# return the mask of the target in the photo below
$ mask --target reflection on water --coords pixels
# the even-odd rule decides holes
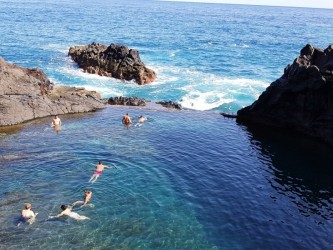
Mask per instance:
[[[252,145],[262,153],[258,157],[265,165],[264,170],[267,174],[265,176],[269,184],[281,194],[288,197],[298,208],[301,214],[307,217],[315,213],[325,220],[333,219],[333,190],[332,186],[333,172],[333,149],[328,146],[310,138],[305,138],[303,135],[293,134],[283,131],[264,128],[257,129],[251,128],[247,128],[251,135],[250,141]],[[271,198],[276,200],[276,197]]]

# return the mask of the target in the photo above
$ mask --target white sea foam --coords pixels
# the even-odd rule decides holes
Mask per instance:
[[[64,54],[67,54],[68,52],[69,47],[67,45],[61,44],[56,44],[50,43],[52,44],[47,44],[41,47],[43,50],[54,51],[60,52]]]
[[[219,75],[181,67],[157,64],[145,65],[155,70],[158,77],[156,81],[147,85],[138,85],[132,81],[129,82],[93,74],[84,73],[82,69],[77,68],[69,63],[65,66],[57,69],[60,74],[64,75],[73,80],[67,84],[83,87],[89,90],[97,90],[103,97],[116,96],[137,96],[153,100],[163,100],[170,99],[181,103],[183,107],[196,110],[210,110],[235,101],[241,107],[244,103],[247,105],[256,99],[262,91],[266,88],[268,84],[262,81],[244,78],[234,78],[221,76]]]
[[[225,95],[222,93],[219,94],[214,92],[208,92],[204,93],[197,91],[193,91],[186,95],[181,99],[180,103],[184,108],[198,110],[202,111],[207,110],[211,110],[220,106],[223,104],[232,102],[234,100],[229,98],[224,98]]]
[[[232,44],[232,47],[236,47],[245,48],[249,48],[250,46],[246,44]]]

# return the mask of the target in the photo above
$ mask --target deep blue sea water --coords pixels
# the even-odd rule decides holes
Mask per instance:
[[[270,83],[282,75],[284,67],[294,59],[305,44],[310,43],[317,47],[326,48],[333,40],[333,10],[149,1],[66,1],[0,1],[0,56],[7,61],[30,68],[40,67],[55,84],[80,86],[99,91],[104,97],[117,96],[137,96],[153,100],[170,100],[179,102],[191,110],[169,111],[151,105],[144,109],[120,107],[111,107],[92,114],[60,116],[63,122],[62,131],[57,135],[50,127],[50,118],[41,119],[18,127],[0,130],[0,249],[328,249],[332,249],[333,189],[332,150],[318,143],[291,133],[287,134],[277,131],[254,130],[237,124],[234,120],[224,119],[217,111],[236,112],[239,108],[251,104]],[[92,42],[123,44],[139,50],[142,60],[158,73],[157,82],[144,86],[84,73],[66,56],[70,46],[87,44]],[[84,188],[93,190],[93,207],[77,209],[78,213],[90,217],[89,221],[79,222],[68,219],[47,220],[48,216],[60,213],[60,204],[67,204],[80,199]],[[33,210],[39,213],[35,224],[17,226],[18,218],[25,202],[32,202]],[[133,118],[142,114],[148,116],[148,121],[141,127],[124,128],[120,122],[122,115],[128,111]],[[90,185],[88,181],[98,160],[117,167],[105,171],[96,183]]]

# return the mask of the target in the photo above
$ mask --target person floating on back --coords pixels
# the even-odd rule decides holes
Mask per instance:
[[[132,122],[130,117],[128,113],[125,114],[127,115],[124,115],[122,119],[122,123],[126,126],[129,126]]]
[[[62,212],[59,214],[55,216],[49,216],[50,219],[57,218],[65,216],[68,216],[74,219],[79,220],[85,220],[90,218],[85,216],[80,215],[77,213],[72,211],[73,207],[71,206],[61,205]]]
[[[22,210],[21,214],[23,219],[30,224],[32,224],[35,220],[36,217],[38,213],[34,213],[31,209],[31,207],[32,207],[30,203],[26,203],[25,205],[25,209],[23,210]]]
[[[94,183],[99,177],[102,173],[104,169],[104,168],[108,168],[109,169],[113,167],[111,166],[104,166],[102,163],[102,161],[98,161],[100,162],[96,165],[96,169],[94,173],[91,177],[89,181],[89,182]]]
[[[77,201],[72,204],[72,208],[73,207],[77,205],[82,204],[81,207],[82,207],[88,204],[89,203],[90,203],[92,195],[92,191],[88,190],[84,190],[84,201]]]

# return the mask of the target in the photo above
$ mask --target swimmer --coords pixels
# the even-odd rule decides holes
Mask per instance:
[[[139,123],[142,123],[147,120],[147,118],[142,116],[141,114],[138,119]]]
[[[84,190],[84,201],[77,201],[72,204],[72,208],[73,207],[77,205],[82,204],[81,207],[85,206],[86,205],[90,202],[92,195],[92,191],[88,190]]]
[[[92,176],[91,177],[89,181],[89,182],[94,183],[99,177],[102,173],[104,169],[104,168],[108,168],[109,169],[113,167],[111,166],[104,166],[102,163],[102,161],[99,161],[98,165],[96,165],[96,170]]]
[[[77,220],[85,220],[90,218],[85,216],[80,215],[77,213],[72,211],[72,206],[61,205],[61,209],[64,210],[59,214],[55,216],[49,216],[50,219],[55,218],[64,217],[62,216],[67,216]]]
[[[122,123],[126,125],[130,125],[132,122],[130,117],[128,113],[125,114],[127,115],[124,115],[122,119]]]
[[[23,210],[22,210],[21,214],[23,219],[30,224],[32,224],[35,220],[36,217],[38,213],[34,213],[31,209],[31,207],[32,207],[30,203],[26,203],[25,205],[25,209]]]

